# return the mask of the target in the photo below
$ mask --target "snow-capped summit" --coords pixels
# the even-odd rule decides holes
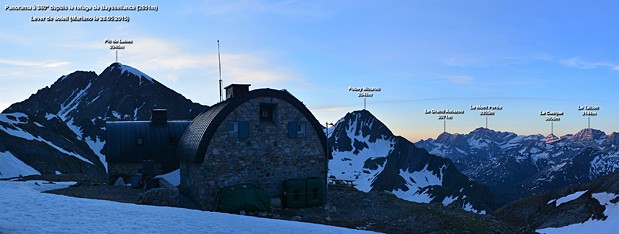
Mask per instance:
[[[333,158],[329,163],[329,177],[333,179],[353,180],[356,188],[364,192],[373,191],[388,191],[405,200],[426,203],[440,203],[482,213],[495,207],[493,197],[488,188],[472,181],[457,170],[455,166],[450,160],[432,155],[400,136],[396,136],[380,121],[367,110],[350,112],[333,127],[333,132],[328,140],[332,151]]]
[[[144,73],[130,66],[114,62],[98,75],[94,72],[77,71],[61,77],[50,86],[41,89],[24,101],[13,104],[2,113],[21,113],[29,119],[26,123],[15,125],[25,133],[40,139],[39,143],[28,144],[32,147],[21,147],[28,139],[4,129],[0,129],[0,152],[9,152],[17,158],[43,174],[50,174],[56,171],[63,173],[84,173],[94,175],[105,175],[105,156],[103,150],[105,143],[105,120],[149,120],[152,108],[168,108],[168,118],[189,120],[208,107],[193,102],[163,85]],[[80,160],[76,155],[87,160]]]
[[[140,82],[140,86],[144,81],[145,80],[151,82],[149,83],[154,83],[154,79],[141,71],[128,65],[125,65],[118,62],[116,62],[112,64],[102,72],[102,74],[108,72],[111,74],[118,74],[117,78],[126,77],[135,77],[139,78]]]

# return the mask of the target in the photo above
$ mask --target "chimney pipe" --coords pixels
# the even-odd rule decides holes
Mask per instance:
[[[156,124],[163,124],[167,123],[167,109],[152,109],[151,114],[151,123]]]
[[[249,88],[250,84],[232,84],[225,87],[226,93],[226,100],[227,100],[236,96],[238,96],[249,92]]]

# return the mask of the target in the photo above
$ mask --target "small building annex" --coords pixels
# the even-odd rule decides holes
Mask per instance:
[[[321,125],[303,103],[285,90],[263,89],[249,90],[249,85],[234,84],[225,88],[226,92],[226,100],[215,105],[198,115],[189,126],[179,142],[178,157],[180,159],[181,191],[192,199],[204,210],[215,210],[218,191],[226,187],[241,184],[252,184],[267,192],[273,198],[283,198],[282,185],[286,180],[312,178],[318,179],[325,185],[327,181],[327,141]],[[325,186],[320,190],[324,194]]]
[[[152,170],[153,175],[158,175],[167,173],[175,170],[179,168],[179,161],[176,155],[177,146],[183,134],[192,121],[186,120],[167,120],[167,109],[154,109],[151,113],[151,121],[110,121],[106,122],[106,141],[105,149],[108,166],[108,174],[111,184],[120,176],[127,181],[130,176],[135,175],[143,175],[144,160],[152,161],[154,163],[149,170]]]

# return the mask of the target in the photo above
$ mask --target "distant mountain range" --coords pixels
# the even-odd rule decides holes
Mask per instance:
[[[168,108],[168,119],[192,119],[207,107],[190,101],[178,93],[168,88],[149,76],[132,67],[118,63],[113,63],[98,75],[94,72],[77,71],[61,77],[53,84],[40,90],[23,101],[12,105],[0,114],[0,164],[14,166],[0,166],[0,178],[30,174],[83,173],[95,176],[105,176],[106,170],[103,148],[105,144],[105,120],[149,120],[153,108]]]
[[[466,210],[483,213],[494,209],[494,203],[493,196],[489,189],[482,184],[474,182],[457,170],[456,166],[448,159],[429,154],[426,150],[418,148],[411,142],[400,136],[396,136],[380,121],[367,110],[350,112],[329,129],[329,145],[332,150],[333,159],[329,163],[329,178],[352,180],[358,190],[365,191],[388,191],[405,200],[424,203],[441,203],[448,206],[460,207]]]
[[[613,172],[619,167],[619,139],[616,132],[607,135],[601,131],[594,129],[584,129],[573,135],[567,135],[559,137],[552,135],[547,136],[535,135],[524,136],[509,132],[500,132],[484,128],[478,128],[468,134],[457,134],[443,133],[435,139],[422,140],[416,143],[417,146],[425,149],[430,153],[453,160],[459,170],[473,179],[484,183],[493,191],[500,205],[520,198],[573,184],[582,183]]]

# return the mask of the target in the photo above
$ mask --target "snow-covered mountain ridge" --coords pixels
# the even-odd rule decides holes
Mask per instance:
[[[420,147],[425,149],[433,154],[452,159],[456,165],[463,173],[476,180],[484,183],[494,191],[500,204],[533,194],[537,194],[555,188],[559,188],[570,184],[581,183],[615,171],[619,166],[619,144],[616,132],[608,135],[597,129],[584,129],[575,134],[570,134],[558,137],[553,135],[546,136],[540,135],[519,135],[509,132],[500,132],[484,128],[478,128],[467,134],[457,134],[443,133],[435,139],[422,140],[416,143]]]
[[[78,71],[62,76],[51,86],[41,89],[24,101],[12,105],[2,112],[0,119],[0,154],[10,154],[35,170],[39,173],[48,174],[57,172],[64,173],[82,173],[104,177],[106,169],[104,151],[105,139],[105,120],[149,120],[152,108],[168,108],[168,119],[191,119],[208,107],[192,102],[144,73],[132,67],[114,62],[101,73]],[[25,170],[23,174],[30,174],[34,171]]]

